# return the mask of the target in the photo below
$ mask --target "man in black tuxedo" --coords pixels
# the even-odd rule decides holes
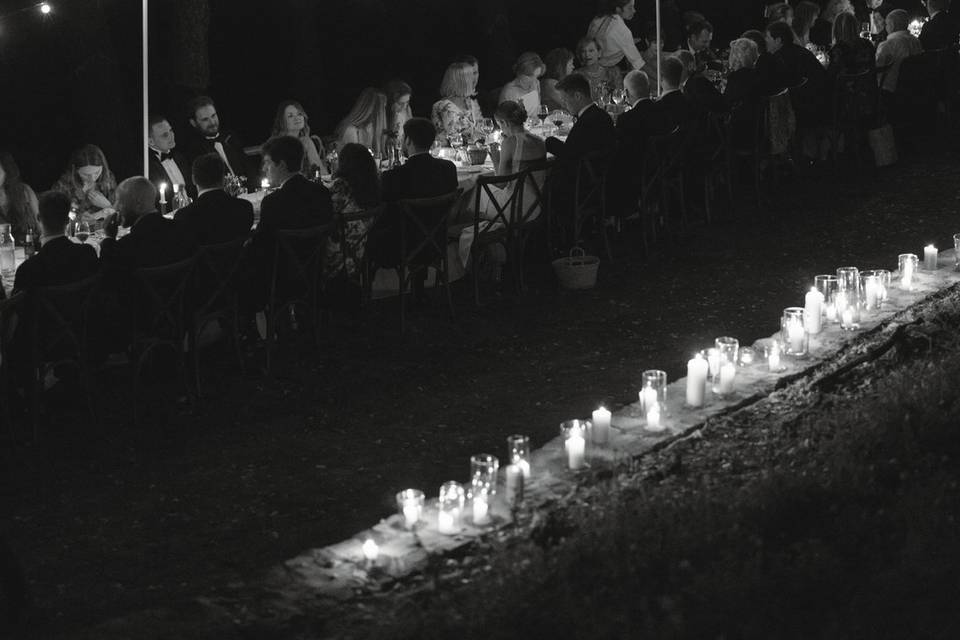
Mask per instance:
[[[411,118],[404,123],[403,149],[407,159],[404,164],[384,173],[382,177],[382,188],[383,200],[389,206],[371,231],[368,243],[371,259],[379,266],[394,266],[400,262],[400,228],[402,216],[396,204],[399,200],[436,197],[455,191],[458,187],[456,167],[451,161],[431,157],[429,151],[436,137],[436,130],[431,121],[425,118]]]
[[[257,235],[262,236],[279,229],[299,229],[313,227],[330,222],[334,216],[330,192],[322,185],[309,181],[299,172],[303,156],[303,148],[297,139],[289,136],[277,136],[268,140],[262,147],[263,161],[263,171],[270,184],[279,187],[263,199]]]
[[[616,132],[611,117],[593,102],[589,82],[584,76],[574,73],[561,80],[556,86],[569,113],[575,114],[577,118],[565,142],[551,136],[546,141],[546,149],[556,157],[550,180],[550,201],[557,234],[557,246],[561,248],[571,240],[574,206],[575,188],[580,162],[584,157],[594,152],[605,150],[613,151],[616,143]],[[583,185],[588,191],[591,185]]]
[[[191,101],[189,109],[189,120],[193,133],[187,138],[186,150],[187,160],[191,164],[198,156],[213,152],[217,153],[225,163],[228,173],[251,181],[254,177],[239,139],[235,134],[221,130],[219,116],[212,98],[205,96],[199,96]]]
[[[182,223],[191,230],[200,245],[219,244],[249,234],[253,224],[254,216],[252,203],[229,195],[223,190],[225,166],[216,152],[197,157],[192,166],[192,179],[198,190],[198,194],[194,202],[178,210],[174,216],[175,221]]]
[[[148,177],[151,183],[160,191],[162,183],[166,185],[166,193],[162,195],[169,199],[175,184],[186,190],[190,197],[195,197],[197,191],[189,181],[187,160],[183,154],[176,150],[176,141],[174,132],[167,118],[162,115],[152,115],[149,120],[149,134],[148,138],[149,154],[149,173]]]
[[[919,39],[925,51],[947,48],[956,44],[960,30],[954,16],[949,12],[951,1],[947,0],[925,0],[924,4],[930,17],[928,21],[923,25]]]
[[[114,275],[123,276],[138,268],[163,266],[183,260],[196,254],[199,248],[195,236],[182,223],[164,218],[156,209],[155,203],[157,196],[156,190],[147,178],[139,176],[126,179],[118,185],[116,195],[118,212],[110,216],[105,226],[106,237],[101,244],[101,259],[104,269]],[[130,230],[122,239],[117,239],[120,225]]]
[[[710,47],[712,40],[714,29],[712,24],[705,20],[697,19],[688,24],[686,28],[687,39],[685,49],[694,55],[698,71],[707,68],[720,68],[720,64],[717,55]]]
[[[14,287],[14,292],[28,290],[38,287],[67,284],[81,280],[95,274],[100,267],[94,247],[88,244],[78,244],[66,237],[65,232],[68,223],[71,204],[70,198],[65,194],[54,191],[48,191],[40,195],[38,217],[42,231],[40,251],[20,265],[16,272]]]
[[[645,72],[634,70],[625,75],[623,82],[630,108],[618,116],[616,124],[617,150],[610,174],[610,189],[611,205],[615,213],[629,214],[635,209],[641,190],[641,178],[644,156],[650,136],[669,133],[669,126],[665,117],[658,111],[656,102],[650,99],[650,86],[649,79]]]
[[[681,89],[684,70],[684,64],[676,57],[668,57],[661,61],[661,70],[660,81],[663,92],[656,104],[655,112],[667,122],[669,130],[678,126],[683,127],[688,126],[697,119],[701,112],[697,107]]]

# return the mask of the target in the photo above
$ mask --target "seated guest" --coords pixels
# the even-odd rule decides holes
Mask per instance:
[[[842,74],[855,74],[873,70],[875,63],[875,54],[872,41],[860,37],[860,28],[855,16],[849,13],[842,13],[834,20],[833,35],[833,46],[829,53],[828,75],[833,79]]]
[[[350,143],[357,143],[369,148],[377,157],[384,152],[384,136],[387,131],[386,96],[375,88],[368,87],[363,90],[350,111],[338,125],[335,131],[338,148]]]
[[[292,100],[288,100],[281,103],[277,110],[271,132],[271,137],[285,135],[297,138],[304,148],[304,157],[302,171],[305,175],[312,175],[315,170],[323,166],[324,146],[320,138],[315,135],[311,135],[308,116],[300,103]]]
[[[40,239],[41,249],[18,267],[15,278],[14,287],[15,292],[41,287],[66,284],[84,279],[96,273],[99,268],[99,261],[94,247],[88,244],[75,243],[65,236],[65,231],[68,223],[71,203],[68,195],[55,191],[43,192],[39,200],[39,221],[42,235]]]
[[[890,65],[890,67],[882,78],[882,90],[891,94],[896,91],[901,63],[904,59],[922,52],[923,47],[920,41],[908,31],[909,16],[905,10],[898,9],[888,12],[885,21],[885,27],[888,34],[885,40],[879,43],[876,53],[876,64],[880,67]]]
[[[810,44],[810,31],[820,14],[820,8],[818,4],[809,0],[803,0],[798,3],[794,9],[794,17],[791,25],[795,33],[798,44],[805,47]]]
[[[372,260],[376,265],[390,267],[400,263],[400,239],[402,215],[394,203],[403,199],[430,198],[454,192],[458,188],[457,171],[452,162],[431,156],[429,151],[437,135],[434,125],[428,119],[415,117],[405,122],[403,147],[407,162],[382,174],[382,189],[383,199],[389,206],[370,232],[368,245]]]
[[[441,99],[434,103],[431,110],[431,118],[437,133],[443,144],[450,144],[451,139],[458,138],[465,142],[471,142],[483,136],[479,129],[482,118],[481,110],[475,97],[479,75],[475,64],[468,61],[451,63],[445,71],[440,88]]]
[[[717,62],[718,58],[716,54],[710,47],[713,35],[713,27],[711,23],[705,20],[697,20],[687,26],[687,37],[685,49],[694,55],[696,60],[696,65],[698,70],[710,66],[717,66]]]
[[[950,0],[924,0],[924,4],[930,18],[923,24],[919,39],[925,51],[929,51],[947,48],[956,44],[958,37],[958,25],[953,15],[949,14]]]
[[[657,103],[656,113],[667,120],[670,129],[680,126],[682,128],[690,125],[700,116],[701,111],[682,91],[681,86],[684,69],[682,62],[678,58],[670,56],[661,62],[661,73],[660,82],[663,93]]]
[[[266,196],[261,203],[261,212],[256,235],[263,236],[277,230],[310,228],[330,222],[333,214],[330,192],[322,185],[310,181],[298,172],[302,164],[303,148],[298,141],[288,136],[278,136],[268,140],[262,147],[263,161],[263,171],[271,185],[276,185],[276,190]]]
[[[202,245],[218,244],[248,235],[253,224],[254,216],[252,204],[245,200],[229,196],[224,190],[225,165],[215,152],[197,157],[194,161],[192,169],[192,179],[198,190],[198,195],[192,203],[178,210],[174,216],[174,220],[182,224],[193,233],[198,243]]]
[[[819,18],[815,20],[809,34],[809,41],[813,44],[826,49],[832,45],[832,39],[833,25],[837,16],[843,13],[847,13],[854,14],[855,12],[850,0],[828,0]]]
[[[618,67],[614,66],[605,67],[600,62],[601,47],[595,38],[588,36],[580,39],[577,48],[580,66],[575,70],[577,74],[587,79],[591,88],[591,99],[597,100],[613,89],[620,86],[620,72]]]
[[[686,50],[680,50],[673,55],[683,63],[684,71],[681,81],[682,90],[694,105],[703,112],[719,113],[726,111],[727,105],[718,89],[703,73],[699,71],[693,54]]]
[[[636,46],[632,33],[626,22],[632,20],[635,14],[635,0],[601,0],[599,13],[589,24],[586,35],[597,43],[598,50],[603,53],[598,63],[605,68],[620,67],[626,69],[642,69],[645,64],[644,60]]]
[[[546,153],[543,139],[526,131],[524,125],[527,118],[527,112],[517,102],[505,101],[498,106],[494,117],[503,135],[498,162],[495,168],[497,175],[505,175],[516,174],[534,163],[545,159]],[[496,208],[489,202],[485,193],[481,193],[480,205],[481,217],[493,218],[496,214]],[[508,199],[513,189],[512,185],[498,191],[493,189],[495,197],[502,203]],[[527,184],[524,199],[528,204],[536,197],[532,185]]]
[[[783,21],[792,26],[794,19],[794,11],[788,2],[780,2],[780,3],[769,5],[765,8],[765,17],[767,23],[779,21]]]
[[[403,131],[403,124],[412,117],[410,103],[412,92],[411,86],[402,80],[394,79],[386,83],[382,89],[387,99],[387,131],[397,145],[401,143]]]
[[[515,78],[503,86],[500,93],[498,103],[522,101],[528,114],[538,114],[541,101],[539,78],[544,72],[545,66],[539,55],[533,52],[525,52],[520,55],[514,67]]]
[[[757,30],[748,30],[743,33],[741,37],[751,40],[756,44],[758,52],[758,58],[755,66],[761,93],[765,95],[772,95],[783,89],[787,84],[786,71],[781,60],[767,50],[765,33]]]
[[[339,216],[371,209],[379,205],[381,201],[380,181],[375,161],[364,146],[354,143],[349,143],[339,150],[338,165],[330,188],[333,213]],[[365,253],[368,225],[366,221],[354,220],[346,223],[344,230],[346,243],[351,247],[352,255],[343,256],[339,242],[334,238],[330,238],[325,258],[324,275],[328,279],[341,274],[345,269],[345,275],[351,279],[358,273],[354,258],[361,259]]]
[[[544,60],[546,71],[540,81],[540,88],[541,102],[547,105],[551,111],[563,109],[562,98],[556,87],[557,83],[574,71],[574,54],[566,48],[556,48],[547,53]]]
[[[731,136],[734,147],[743,148],[751,144],[755,134],[756,120],[760,99],[763,94],[759,76],[756,69],[756,63],[759,57],[757,45],[752,39],[740,38],[731,42],[728,64],[730,71],[723,97],[731,109]]]
[[[786,86],[797,86],[804,77],[807,81],[805,85],[792,94],[798,128],[811,127],[822,125],[829,119],[831,93],[826,71],[812,52],[796,43],[792,29],[785,22],[777,22],[767,26],[766,37],[767,50],[781,61],[785,75]]]
[[[105,270],[109,270],[113,275],[128,276],[134,269],[167,265],[194,256],[198,249],[196,238],[186,226],[180,222],[164,218],[156,209],[157,190],[147,178],[139,176],[125,179],[117,188],[117,212],[109,218],[104,228],[107,237],[101,242],[101,259]],[[130,231],[123,238],[117,239],[119,225]]]
[[[12,155],[5,151],[0,151],[0,223],[10,224],[12,234],[16,240],[22,241],[27,231],[35,229],[37,225],[38,202],[37,197],[32,188],[22,181],[18,165]]]
[[[662,60],[664,45],[664,37],[662,33],[658,35],[655,22],[647,22],[643,29],[643,38],[642,42],[638,44],[642,57],[645,63],[645,71],[654,75],[657,67],[657,53],[660,52]],[[656,87],[651,86],[652,95],[656,93]]]
[[[117,186],[114,176],[110,170],[102,150],[97,146],[89,144],[81,147],[71,154],[69,166],[52,188],[70,197],[73,209],[81,216],[83,220],[88,222],[105,218],[114,212],[112,201]]]
[[[189,108],[189,120],[191,131],[185,141],[185,151],[188,163],[192,166],[192,162],[199,156],[214,152],[218,154],[224,162],[229,174],[251,180],[252,176],[241,142],[235,134],[222,130],[218,113],[213,100],[207,96],[199,96],[191,101]]]
[[[173,185],[177,185],[187,190],[191,197],[196,195],[195,189],[188,181],[186,158],[176,148],[175,134],[166,116],[154,114],[150,117],[148,142],[149,150],[149,179],[159,191],[165,183],[167,197],[172,193]]]
[[[651,89],[649,79],[645,72],[633,70],[626,75],[623,82],[629,108],[619,116],[616,123],[617,151],[615,159],[611,166],[610,187],[610,204],[615,213],[631,213],[636,207],[641,191],[641,176],[647,144],[650,136],[668,133],[668,123],[662,114],[658,111],[656,102],[650,98]]]
[[[567,111],[578,117],[565,142],[551,136],[545,141],[546,149],[556,157],[550,179],[551,205],[558,221],[558,230],[562,231],[573,211],[574,189],[581,159],[593,152],[614,149],[616,141],[616,131],[610,115],[598,107],[592,99],[590,86],[586,78],[574,72],[557,85],[563,96]]]

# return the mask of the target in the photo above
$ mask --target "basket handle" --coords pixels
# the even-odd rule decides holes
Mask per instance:
[[[570,258],[579,257],[585,257],[586,255],[585,250],[580,247],[579,245],[575,245],[575,246],[571,248],[568,254]]]

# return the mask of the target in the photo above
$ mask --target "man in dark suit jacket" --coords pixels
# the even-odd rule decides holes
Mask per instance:
[[[186,141],[186,150],[187,160],[190,165],[198,156],[213,152],[218,153],[227,166],[228,173],[251,180],[255,178],[252,164],[248,161],[238,137],[234,134],[221,129],[219,117],[213,100],[207,96],[200,96],[191,101],[189,112],[192,131]]]
[[[38,216],[42,231],[40,251],[20,265],[16,272],[14,287],[15,292],[41,287],[66,284],[78,281],[95,274],[100,269],[96,251],[92,245],[75,243],[65,236],[65,231],[68,223],[71,204],[70,198],[65,194],[54,191],[48,191],[40,195]]]
[[[683,63],[675,57],[669,57],[661,61],[661,72],[660,81],[663,92],[656,104],[655,112],[666,121],[670,130],[678,126],[683,127],[690,125],[703,113],[681,90],[681,86],[684,69]]]
[[[792,94],[798,129],[825,124],[830,118],[830,98],[832,93],[827,73],[814,54],[804,47],[795,42],[795,36],[790,26],[784,22],[780,21],[769,24],[766,31],[767,50],[781,60],[785,77],[784,86],[796,86],[804,77],[808,82]]]
[[[254,215],[252,204],[245,200],[229,196],[223,189],[225,166],[216,153],[199,156],[192,164],[192,178],[199,192],[194,202],[178,210],[174,216],[175,221],[182,223],[192,231],[199,244],[206,245],[223,243],[249,234],[253,225]]]
[[[928,21],[923,25],[919,39],[925,51],[947,48],[957,43],[959,30],[957,22],[949,11],[950,5],[950,0],[925,0],[924,4],[930,17]]]
[[[311,182],[299,173],[304,149],[297,139],[287,136],[279,136],[270,139],[263,146],[263,171],[270,183],[279,187],[262,200],[257,235],[268,234],[279,229],[301,229],[325,224],[332,220],[333,210],[330,192],[323,185]]]
[[[452,162],[432,157],[429,152],[436,136],[436,129],[430,120],[423,118],[411,118],[404,123],[404,152],[408,159],[404,164],[384,173],[382,177],[382,188],[383,200],[389,206],[371,231],[368,243],[371,259],[380,266],[394,266],[400,262],[400,235],[401,213],[396,204],[399,200],[436,197],[455,191],[458,187],[456,167]]]
[[[149,121],[149,173],[148,177],[151,183],[160,191],[162,183],[166,185],[166,193],[162,194],[169,203],[174,183],[185,189],[190,197],[195,197],[197,191],[190,182],[187,161],[184,155],[176,149],[176,141],[174,132],[167,118],[161,115],[152,115]]]

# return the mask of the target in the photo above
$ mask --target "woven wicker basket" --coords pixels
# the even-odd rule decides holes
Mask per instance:
[[[562,288],[570,290],[579,290],[593,288],[596,283],[600,259],[595,256],[586,255],[583,249],[579,247],[573,247],[568,256],[553,260],[552,265]]]
[[[468,159],[471,165],[482,165],[487,157],[487,150],[483,148],[471,148],[467,150]]]

